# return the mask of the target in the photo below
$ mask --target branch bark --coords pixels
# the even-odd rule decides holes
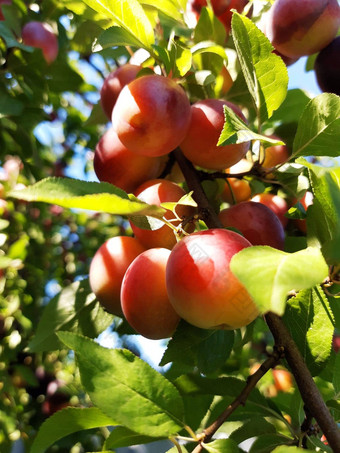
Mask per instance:
[[[331,415],[296,345],[288,330],[279,316],[273,313],[266,313],[265,319],[270,330],[274,338],[276,347],[280,350],[283,348],[286,359],[291,369],[305,405],[309,412],[315,419],[320,427],[334,453],[340,453],[340,430]],[[193,197],[197,203],[200,209],[206,213],[204,220],[208,228],[221,228],[222,224],[219,220],[217,215],[211,206],[202,188],[198,174],[192,164],[183,155],[180,149],[176,149],[174,152],[175,157],[182,171],[188,185],[189,190],[193,191]],[[193,453],[198,453],[203,450],[199,444],[195,449]],[[228,416],[228,411],[232,409],[227,408],[224,414]]]
[[[247,382],[241,393],[235,399],[221,414],[209,427],[204,430],[204,437],[200,441],[200,442],[195,448],[192,453],[199,453],[203,451],[203,447],[202,442],[206,443],[210,442],[213,436],[216,432],[229,417],[240,405],[244,405],[247,400],[249,395],[261,378],[266,374],[268,370],[276,366],[282,357],[282,351],[275,350],[273,354],[267,359],[262,364],[257,371],[248,377]]]

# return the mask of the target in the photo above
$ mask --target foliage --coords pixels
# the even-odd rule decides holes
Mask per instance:
[[[0,21],[0,183],[0,341],[0,451],[10,451],[16,442],[25,452],[116,451],[120,448],[170,439],[174,446],[169,452],[205,451],[214,453],[259,452],[332,451],[295,384],[284,392],[277,389],[271,369],[279,364],[294,373],[290,362],[283,357],[265,321],[268,313],[281,316],[336,423],[340,422],[340,363],[337,342],[340,332],[339,286],[340,216],[339,193],[340,97],[326,92],[312,99],[302,90],[288,90],[287,68],[261,30],[258,22],[272,2],[253,0],[256,11],[252,19],[234,11],[230,37],[209,6],[203,9],[195,27],[188,23],[185,0],[43,0],[37,3],[15,0],[2,8],[6,21]],[[238,330],[203,330],[181,321],[171,340],[161,342],[165,352],[156,371],[142,358],[136,334],[124,320],[105,311],[91,291],[87,280],[91,258],[109,237],[132,234],[128,219],[152,230],[169,208],[176,215],[177,204],[196,206],[195,192],[188,179],[180,184],[191,193],[178,202],[152,206],[107,182],[94,182],[93,150],[109,124],[100,106],[100,89],[106,75],[126,61],[141,48],[149,53],[142,65],[174,78],[185,90],[191,102],[208,97],[222,97],[241,106],[247,117],[247,123],[225,106],[225,124],[218,144],[251,143],[252,170],[239,177],[249,182],[253,195],[260,192],[277,193],[288,201],[285,251],[259,245],[245,249],[233,257],[231,268],[253,298],[261,316],[249,325]],[[47,65],[40,50],[21,43],[20,35],[23,25],[32,20],[49,22],[58,33],[59,51],[57,60]],[[221,199],[224,174],[198,170],[205,193],[215,211],[226,206]],[[268,170],[261,165],[267,148],[284,143],[292,150],[289,161]],[[207,440],[202,434],[229,406],[233,408],[219,427],[219,435]],[[221,69],[228,68],[234,80],[231,90],[222,94]],[[306,211],[299,201],[307,190],[314,194],[313,205]],[[196,218],[196,230],[208,228],[204,218]],[[110,349],[101,345],[102,335],[109,335]],[[171,153],[165,168],[170,172],[175,159]],[[307,222],[307,233],[298,227],[298,221]],[[184,232],[174,227],[177,237]]]

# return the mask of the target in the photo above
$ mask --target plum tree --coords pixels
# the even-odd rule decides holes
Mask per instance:
[[[254,320],[258,314],[256,307],[247,291],[231,271],[229,263],[234,254],[251,245],[245,238],[234,232],[216,228],[191,234],[182,239],[173,249],[170,254],[166,270],[166,282],[169,299],[177,313],[185,320],[195,326],[208,329],[234,329],[248,324]]]
[[[251,198],[251,201],[262,203],[272,210],[277,216],[281,222],[284,228],[288,224],[288,219],[285,215],[288,210],[288,205],[285,199],[276,194],[268,193],[260,193]]]
[[[209,169],[215,169],[215,170],[228,168],[236,163],[244,157],[249,148],[249,142],[220,146],[216,146],[224,124],[224,105],[230,107],[239,117],[245,121],[245,118],[240,109],[232,103],[221,99],[205,99],[196,102],[192,105],[191,110],[192,111],[190,125],[187,133],[184,139],[180,144],[183,154],[195,165]]]
[[[327,92],[334,93],[340,96],[340,36],[338,36],[327,46],[321,50],[316,59],[314,66],[316,79],[318,84],[320,88],[323,92]]]
[[[252,201],[245,201],[222,210],[219,214],[219,217],[223,225],[228,228],[235,228],[240,231],[249,242],[253,245],[267,245],[282,250],[284,247],[285,233],[282,225],[276,214],[269,208],[263,204]]]
[[[156,179],[148,181],[140,186],[135,193],[136,196],[143,201],[149,204],[159,205],[165,202],[177,202],[185,195],[185,191],[177,184],[168,180]],[[176,242],[176,237],[172,228],[165,224],[160,219],[159,223],[159,227],[152,230],[142,229],[130,221],[131,227],[136,237],[146,248],[154,248],[158,247],[172,249]],[[176,213],[180,218],[189,217],[195,212],[191,206],[182,206],[178,205],[176,209]],[[173,212],[167,211],[164,217],[169,220],[174,218]],[[174,226],[178,226],[180,222],[179,219],[171,222]]]
[[[126,63],[113,71],[106,77],[103,83],[102,87],[100,91],[100,99],[103,110],[107,117],[111,120],[112,112],[113,108],[115,104],[119,94],[123,87],[135,79],[138,73],[142,68],[141,66],[128,63]]]
[[[161,248],[153,248],[141,253],[131,264],[128,268],[124,276],[121,289],[121,295],[122,309],[125,317],[129,324],[140,334],[149,339],[158,339],[167,338],[172,335],[176,328],[180,318],[174,309],[169,300],[166,287],[165,277],[166,267],[170,253],[169,249]]]
[[[52,63],[57,57],[58,53],[58,41],[57,37],[54,32],[52,27],[47,23],[35,21],[32,21],[25,24],[22,30],[22,39],[24,44],[41,49],[45,59],[48,64]]]
[[[118,316],[122,316],[122,312],[120,298],[120,293],[122,281],[125,273],[128,267],[135,258],[145,250],[137,239],[127,236],[116,236],[109,239],[103,244],[99,248],[92,259],[89,271],[89,280],[91,288],[99,301],[105,308],[109,312]]]
[[[112,112],[112,121],[113,127],[122,143],[130,150],[143,155],[158,156],[167,154],[177,147],[183,140],[188,130],[191,114],[190,103],[185,91],[172,79],[155,74],[143,76],[134,80],[124,87],[119,95]]]
[[[94,155],[94,170],[99,180],[111,183],[129,193],[135,191],[139,185],[148,180],[156,178],[160,173],[163,163],[160,157],[151,157],[133,153],[122,144],[113,128],[109,128],[100,139],[96,147]]]
[[[291,58],[297,58],[306,55],[310,55],[321,50],[329,44],[335,37],[340,25],[340,7],[337,0],[299,0],[297,8],[297,0],[276,0],[270,9],[265,27],[265,31],[267,36],[275,48],[282,54]]]

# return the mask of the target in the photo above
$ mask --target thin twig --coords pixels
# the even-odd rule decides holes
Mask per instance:
[[[240,406],[245,404],[251,392],[262,377],[266,374],[268,370],[276,366],[282,357],[282,350],[274,350],[273,354],[267,358],[257,370],[257,371],[248,377],[246,384],[240,394],[235,399],[220,415],[209,427],[204,430],[204,437],[191,453],[200,453],[204,449],[202,443],[209,443],[216,432],[235,410]]]

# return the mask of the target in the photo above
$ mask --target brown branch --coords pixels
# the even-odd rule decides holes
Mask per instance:
[[[340,453],[340,430],[331,415],[314,381],[308,368],[304,362],[302,357],[290,333],[279,316],[273,313],[268,313],[265,317],[268,326],[274,338],[276,346],[279,350],[284,349],[285,357],[293,374],[303,400],[310,414],[314,417],[321,429],[334,453]],[[193,197],[201,210],[205,211],[205,216],[204,220],[209,228],[221,228],[222,226],[217,215],[210,205],[200,183],[200,179],[193,166],[183,155],[179,149],[175,149],[174,154],[188,185],[189,189],[193,191]],[[202,450],[195,450],[200,447],[198,445],[193,453],[197,453]]]
[[[179,148],[173,151],[176,160],[183,174],[188,185],[190,191],[193,191],[193,198],[198,205],[200,213],[200,217],[204,220],[208,228],[223,228],[223,226],[219,219],[217,214],[213,209],[203,190],[199,176],[196,171],[191,162],[186,159]]]
[[[195,448],[192,453],[200,453],[204,449],[202,443],[207,443],[211,441],[212,437],[221,426],[238,407],[245,404],[251,392],[262,377],[266,374],[268,370],[276,366],[282,357],[283,351],[281,350],[275,350],[271,356],[263,362],[256,372],[249,376],[245,385],[242,391],[235,399],[220,415],[209,427],[204,430],[204,436],[200,439],[200,443]]]
[[[305,405],[308,410],[310,415],[314,417],[326,437],[329,444],[335,453],[340,453],[340,430],[332,417],[302,357],[297,347],[288,330],[282,321],[280,317],[273,313],[268,313],[265,317],[267,323],[274,337],[276,345],[284,348],[285,353],[285,357],[291,369]]]

